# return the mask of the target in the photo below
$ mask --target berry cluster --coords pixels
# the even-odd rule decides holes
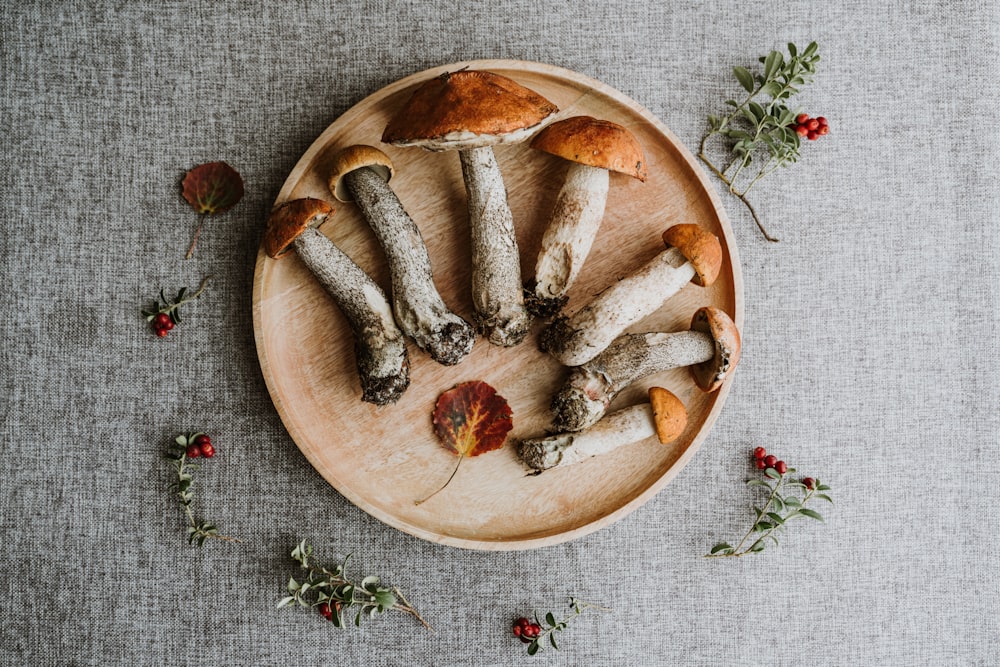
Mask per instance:
[[[524,643],[530,643],[539,637],[542,629],[538,623],[532,623],[527,617],[520,617],[514,623],[512,627],[512,633]]]
[[[795,120],[795,124],[790,127],[801,137],[805,137],[810,140],[815,140],[820,136],[828,134],[829,130],[827,119],[821,116],[816,118],[810,118],[806,113],[800,113]]]
[[[768,468],[772,468],[780,474],[784,474],[788,471],[787,464],[783,461],[779,460],[773,455],[768,455],[765,448],[761,447],[756,447],[753,452],[753,456],[756,468],[760,470],[764,470]]]
[[[341,603],[335,602],[333,607],[328,603],[324,602],[318,606],[319,611],[322,616],[328,620],[333,621],[335,610],[338,614],[341,610]]]
[[[156,315],[151,321],[153,329],[157,336],[162,338],[168,335],[169,331],[175,327],[175,324],[169,314],[161,312]]]
[[[210,458],[214,457],[215,453],[214,447],[209,436],[202,433],[194,436],[190,441],[185,450],[186,456],[190,459],[201,457]]]

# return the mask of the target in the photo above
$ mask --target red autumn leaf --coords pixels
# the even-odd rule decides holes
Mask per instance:
[[[415,503],[419,505],[447,486],[456,474],[463,458],[475,456],[500,448],[504,443],[507,435],[513,426],[511,409],[506,400],[490,385],[480,380],[461,384],[441,394],[437,401],[433,415],[433,422],[435,433],[445,447],[458,455],[459,459],[454,471],[442,487],[426,498]]]
[[[189,260],[193,255],[194,249],[201,231],[205,216],[224,213],[237,204],[244,194],[244,186],[242,178],[238,172],[225,162],[213,162],[200,165],[188,171],[182,183],[182,195],[192,208],[202,216],[196,229],[193,239],[186,256]]]
[[[244,194],[244,186],[242,178],[238,172],[225,162],[213,162],[200,165],[188,171],[182,183],[182,194],[185,199],[198,214],[215,215],[226,212],[238,203]]]

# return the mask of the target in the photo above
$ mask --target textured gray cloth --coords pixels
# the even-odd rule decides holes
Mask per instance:
[[[906,10],[853,0],[841,3],[554,3],[514,0],[499,10],[461,11],[453,2],[224,3],[167,1],[151,3],[3,3],[0,13],[0,187],[5,232],[0,240],[0,407],[2,434],[0,664],[598,664],[995,664],[1000,643],[997,558],[1000,404],[997,320],[1000,133],[1000,11],[996,2],[921,2]],[[483,553],[436,546],[387,527],[347,502],[312,469],[286,433],[264,387],[253,342],[249,288],[263,221],[287,173],[318,134],[350,105],[392,81],[431,66],[473,58],[516,58],[563,66],[602,80],[652,110],[690,147],[696,147],[708,115],[739,90],[729,71],[774,47],[819,40],[823,57],[817,82],[797,99],[806,111],[830,118],[832,134],[804,148],[803,162],[760,183],[752,199],[781,244],[767,244],[737,200],[725,197],[743,263],[747,306],[744,358],[722,416],[693,463],[647,505],[612,526],[572,543],[528,552]],[[427,633],[409,618],[386,616],[340,632],[312,613],[273,609],[294,566],[287,554],[300,536],[313,540],[322,557],[352,552],[357,574],[378,573],[403,589],[438,631]],[[751,558],[710,561],[700,557],[719,539],[737,538],[749,521],[746,454],[758,444],[834,485],[836,504],[826,522],[796,525],[777,548]],[[160,456],[173,434],[193,427],[212,432],[221,455],[198,476],[196,507],[244,543],[186,547],[180,510],[165,490],[171,474]],[[195,163],[223,159],[242,171],[248,192],[236,209],[207,223],[195,260],[181,261],[196,218],[178,196],[178,178]],[[511,618],[532,609],[558,608],[570,594],[606,604],[615,611],[581,618],[563,636],[561,649],[529,660],[507,631]],[[216,277],[183,326],[162,342],[153,337],[136,312],[160,289],[195,285],[204,273]]]

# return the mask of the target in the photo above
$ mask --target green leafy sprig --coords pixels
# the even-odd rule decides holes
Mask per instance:
[[[546,638],[553,649],[560,649],[556,640],[556,633],[564,631],[570,622],[589,609],[603,611],[610,611],[610,609],[570,597],[569,602],[572,613],[558,621],[552,612],[547,612],[543,619],[539,619],[537,612],[533,613],[535,621],[543,630],[527,645],[527,654],[533,656],[543,647]]]
[[[723,542],[715,545],[706,557],[739,557],[764,551],[769,541],[778,544],[777,534],[785,529],[789,521],[798,517],[806,517],[823,522],[822,514],[805,506],[814,499],[820,499],[833,504],[832,498],[825,492],[830,490],[830,486],[821,483],[819,479],[807,478],[803,480],[792,479],[788,476],[795,472],[795,468],[788,468],[785,473],[779,473],[775,468],[767,467],[763,472],[768,481],[757,479],[747,480],[747,486],[768,489],[769,495],[763,506],[752,506],[755,515],[754,523],[736,546]]]
[[[330,610],[330,619],[336,627],[345,627],[344,617],[350,608],[357,607],[357,612],[353,620],[355,626],[360,626],[362,616],[367,613],[371,618],[390,610],[410,614],[429,630],[430,626],[406,599],[398,588],[383,586],[378,576],[367,576],[357,583],[347,578],[345,568],[349,555],[343,562],[328,569],[314,563],[312,559],[313,547],[303,539],[292,552],[291,556],[308,574],[301,582],[292,577],[287,584],[288,595],[277,602],[277,608],[288,606],[314,607],[327,604]]]
[[[188,529],[188,543],[203,546],[207,539],[216,539],[229,542],[240,542],[239,539],[219,534],[215,525],[207,521],[196,521],[191,506],[194,496],[192,489],[193,481],[192,471],[199,466],[190,462],[186,452],[187,446],[203,433],[198,432],[187,435],[181,434],[175,438],[175,444],[165,456],[171,462],[177,473],[177,480],[169,487],[177,496],[183,508],[189,524]]]
[[[186,287],[180,289],[175,298],[167,299],[162,288],[159,294],[159,300],[155,300],[152,308],[140,310],[147,322],[152,322],[160,313],[166,313],[174,324],[178,324],[182,321],[180,313],[180,306],[191,302],[199,298],[206,288],[211,276],[206,276],[201,282],[197,290],[189,295]]]
[[[758,59],[763,65],[763,72],[756,75],[745,67],[735,66],[732,72],[748,95],[741,101],[730,99],[725,102],[733,109],[726,115],[708,115],[709,128],[700,143],[699,158],[727,185],[730,192],[746,205],[761,232],[769,242],[778,242],[767,231],[746,195],[755,184],[779,167],[798,161],[801,138],[793,129],[797,113],[787,106],[787,101],[805,85],[812,82],[819,59],[817,42],[811,42],[802,52],[792,43],[788,43],[788,59],[778,50]],[[724,138],[729,149],[728,162],[718,166],[706,155],[706,144],[714,137]]]

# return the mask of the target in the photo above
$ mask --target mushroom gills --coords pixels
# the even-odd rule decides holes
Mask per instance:
[[[530,318],[524,304],[520,270],[520,261],[511,211],[507,202],[506,189],[492,148],[488,146],[459,151],[467,191],[471,233],[472,257],[472,295],[477,326],[492,344],[504,346],[512,346],[522,342],[529,330]]]
[[[447,307],[434,284],[430,259],[420,231],[384,178],[367,166],[351,171],[343,176],[346,185],[378,239],[388,260],[392,283],[392,295],[394,310],[400,328],[436,361],[445,365],[454,365],[467,356],[473,347],[475,333],[471,326]]]
[[[562,299],[577,277],[588,255],[603,218],[609,186],[609,175],[606,169],[575,163],[569,166],[564,183],[558,195],[549,224],[544,234],[539,255],[536,264],[534,294],[543,303]]]
[[[335,245],[315,228],[306,228],[293,242],[297,254],[347,318],[355,337],[355,350],[364,401],[380,405],[396,402],[409,385],[409,366],[404,337],[394,321],[391,308],[382,291],[366,273]]]
[[[578,433],[563,433],[542,438],[523,440],[518,447],[518,453],[522,461],[531,468],[539,471],[580,462],[594,456],[610,452],[620,447],[645,440],[656,435],[653,411],[648,402],[614,412],[595,424],[588,430]]]

